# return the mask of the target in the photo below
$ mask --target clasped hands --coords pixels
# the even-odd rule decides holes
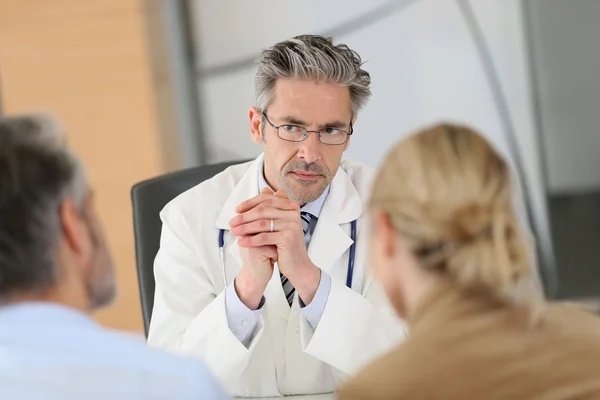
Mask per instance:
[[[311,262],[307,253],[300,215],[300,208],[297,202],[288,198],[284,191],[280,190],[276,193],[266,187],[255,197],[245,201],[236,208],[238,215],[229,221],[232,236],[237,236],[243,263],[242,267],[235,281],[235,288],[239,298],[249,309],[257,309],[266,287],[272,276],[275,262],[277,262],[279,269],[290,281],[305,304],[309,304],[312,300],[320,281],[320,269]]]

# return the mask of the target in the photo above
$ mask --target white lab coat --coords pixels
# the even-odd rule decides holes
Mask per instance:
[[[235,337],[228,325],[225,302],[225,290],[218,244],[219,229],[228,229],[228,221],[236,215],[235,207],[245,200],[258,194],[258,171],[261,156],[257,160],[230,168],[184,193],[169,203],[161,213],[163,226],[160,249],[155,262],[156,293],[148,341],[150,345],[199,357],[204,360],[231,395],[246,397],[279,396],[283,394],[307,394],[335,392],[341,381],[378,355],[392,347],[405,337],[405,325],[395,316],[379,285],[375,284],[367,266],[367,248],[365,206],[373,176],[372,169],[355,162],[343,160],[333,181],[308,248],[309,258],[333,279],[325,310],[315,331],[299,312],[297,294],[291,309],[285,299],[277,268],[265,291],[266,305],[248,348]],[[236,239],[225,232],[225,261],[227,284],[231,283],[240,270],[242,263]],[[352,289],[345,287],[350,244],[350,222],[357,219],[357,241]]]

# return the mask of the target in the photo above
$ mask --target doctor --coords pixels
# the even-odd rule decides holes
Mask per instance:
[[[361,68],[360,56],[346,46],[320,36],[304,35],[274,45],[260,55],[255,83],[257,100],[248,113],[253,141],[263,145],[264,153],[252,162],[232,167],[174,199],[161,212],[163,227],[160,249],[155,262],[156,293],[148,341],[150,345],[199,357],[205,361],[232,395],[250,397],[334,392],[345,378],[405,337],[404,325],[395,316],[380,288],[373,281],[367,263],[364,210],[373,175],[369,168],[341,157],[349,145],[357,115],[370,96],[370,75]]]

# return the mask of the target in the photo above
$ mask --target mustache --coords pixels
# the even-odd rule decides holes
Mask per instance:
[[[309,172],[315,173],[320,175],[327,176],[327,173],[325,168],[316,163],[308,163],[304,161],[300,160],[291,161],[287,163],[284,170],[286,173],[297,170],[303,170]]]

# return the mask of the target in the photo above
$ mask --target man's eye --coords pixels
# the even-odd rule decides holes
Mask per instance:
[[[298,133],[302,132],[302,128],[298,126],[294,125],[283,125],[282,128],[286,131],[290,133]]]
[[[336,128],[326,128],[322,130],[323,133],[333,136],[341,134],[342,131],[340,129]]]

